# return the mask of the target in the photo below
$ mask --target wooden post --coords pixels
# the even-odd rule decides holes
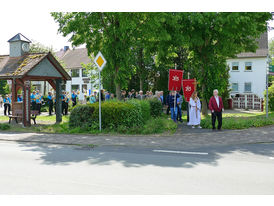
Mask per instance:
[[[62,108],[61,93],[62,93],[61,90],[61,83],[62,79],[57,79],[56,82],[56,123],[58,123],[62,122]]]
[[[17,97],[16,88],[16,81],[14,78],[12,81],[12,86],[11,91],[12,89],[11,94],[11,110],[13,115],[15,111],[13,110],[15,110],[14,106],[13,106],[16,101]]]
[[[30,116],[31,114],[30,109],[31,111],[30,104],[31,104],[30,99],[30,80],[29,82],[28,80],[24,82],[24,85],[22,89],[23,93],[23,118],[22,122],[23,120],[23,125],[24,127],[28,127],[31,126],[31,121]]]

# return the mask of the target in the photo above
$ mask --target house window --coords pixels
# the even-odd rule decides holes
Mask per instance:
[[[88,74],[87,69],[82,69],[82,77],[88,77]]]
[[[252,62],[245,62],[245,71],[252,71]]]
[[[79,77],[79,69],[72,69],[71,72],[71,77]]]
[[[71,91],[73,91],[74,89],[75,92],[79,90],[79,85],[71,85]]]
[[[244,91],[248,93],[252,92],[251,83],[252,82],[246,82],[244,85]]]
[[[232,92],[238,92],[238,83],[232,83]]]
[[[232,62],[232,71],[239,71],[239,63],[237,62]]]

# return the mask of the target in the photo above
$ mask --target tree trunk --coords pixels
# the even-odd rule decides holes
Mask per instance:
[[[121,89],[120,84],[118,80],[118,73],[119,69],[118,66],[115,70],[115,78],[114,82],[116,91],[116,98],[119,100],[121,100]]]
[[[118,100],[121,100],[121,89],[120,84],[116,83],[115,82],[116,92],[116,96]]]
[[[202,114],[206,116],[208,115],[208,112],[207,103],[204,93],[205,95],[205,87],[206,89],[205,83],[202,83],[202,92],[203,96],[202,105]]]
[[[140,76],[140,90],[144,91],[143,90],[143,80]]]
[[[140,48],[139,51],[139,70],[140,86],[140,90],[144,91],[143,90],[143,86],[144,82],[143,78],[143,74],[142,74],[144,69],[143,66],[144,68],[143,57],[143,48]]]

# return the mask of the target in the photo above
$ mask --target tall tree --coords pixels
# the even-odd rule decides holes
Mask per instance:
[[[131,46],[130,44],[131,36],[139,22],[134,21],[134,13],[123,13],[85,12],[60,13],[53,12],[52,15],[54,17],[55,21],[59,23],[59,31],[65,36],[71,35],[70,39],[73,45],[77,46],[85,43],[89,54],[95,54],[99,51],[101,51],[105,57],[108,63],[103,71],[103,74],[113,74],[116,90],[116,96],[120,99],[120,92],[121,88],[125,83],[127,79],[125,77],[130,73],[130,69],[128,67],[130,59],[128,54],[129,54]]]
[[[235,57],[236,54],[246,51],[251,51],[255,52],[258,43],[255,38],[259,38],[262,33],[267,31],[266,21],[272,18],[271,13],[190,13],[185,23],[193,25],[190,31],[190,37],[191,41],[190,48],[194,53],[194,58],[198,67],[199,81],[201,85],[202,103],[203,108],[202,113],[207,116],[207,106],[208,98],[212,92],[207,90],[214,81],[218,81],[220,74],[225,74],[225,66],[219,73],[215,67],[215,63],[220,66],[225,63],[226,58],[231,57]],[[216,69],[215,73],[211,72]]]

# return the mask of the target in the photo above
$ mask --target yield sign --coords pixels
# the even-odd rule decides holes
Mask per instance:
[[[107,62],[101,52],[99,51],[94,60],[94,62],[98,68],[100,72],[101,70],[102,72],[102,70]]]

